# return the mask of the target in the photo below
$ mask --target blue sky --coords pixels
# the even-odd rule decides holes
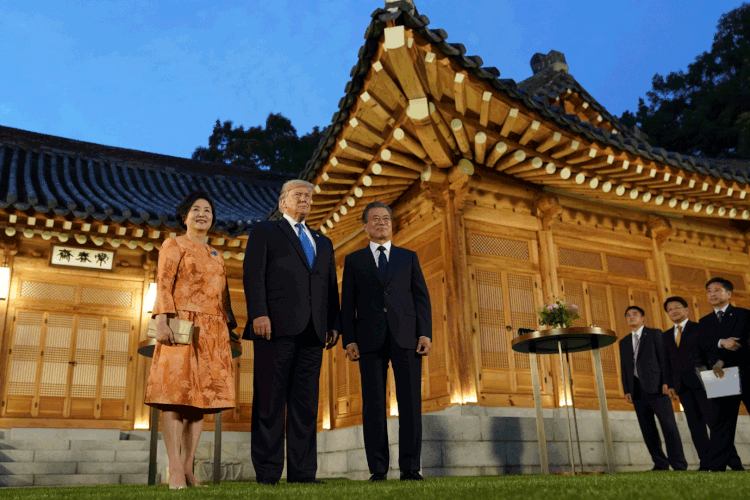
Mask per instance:
[[[342,95],[372,13],[384,0],[267,1],[177,0],[48,1],[0,0],[0,125],[97,143],[189,158],[196,146],[205,145],[217,118],[248,126],[263,124],[269,112],[279,112],[288,117],[301,136],[317,125],[327,127]],[[739,0],[640,0],[600,1],[414,0],[418,10],[432,21],[429,27],[445,29],[451,42],[464,43],[468,55],[480,55],[485,65],[498,67],[502,77],[520,81],[531,75],[529,61],[533,54],[553,49],[564,52],[572,74],[600,102],[617,116],[627,109],[634,110],[639,96],[645,96],[654,74],[684,69],[700,53],[709,49],[720,16],[743,3]]]

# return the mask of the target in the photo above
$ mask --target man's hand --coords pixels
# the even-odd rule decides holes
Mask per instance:
[[[724,348],[731,351],[737,351],[742,345],[738,342],[739,338],[733,337],[729,338],[720,340],[720,345]]]
[[[261,316],[253,319],[253,330],[255,334],[267,340],[271,340],[271,322],[269,316]]]
[[[714,373],[717,378],[722,378],[724,377],[724,373],[723,369],[724,363],[722,360],[718,360],[715,364],[712,369]]]
[[[673,388],[669,388],[668,391],[668,396],[669,396],[671,400],[677,400],[677,396],[675,391]]]
[[[417,353],[424,356],[428,355],[431,347],[431,340],[426,337],[420,337],[418,343],[417,349]]]
[[[667,384],[663,384],[662,387],[662,393],[665,395],[669,395],[669,389]]]
[[[356,361],[360,359],[360,355],[357,344],[353,343],[346,346],[346,354],[347,358],[351,361]]]
[[[171,329],[168,325],[167,318],[167,314],[161,314],[156,316],[156,341],[164,345],[170,346],[175,344],[174,337],[173,333]]]
[[[326,343],[325,349],[328,350],[335,346],[337,344],[340,335],[338,331],[334,330],[330,330],[327,334]]]
[[[630,393],[626,393],[625,396],[626,401],[631,404],[633,403],[631,394]]]

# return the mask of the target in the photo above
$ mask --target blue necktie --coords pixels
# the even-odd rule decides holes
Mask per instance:
[[[306,256],[309,266],[312,269],[313,264],[315,256],[315,252],[312,243],[307,235],[304,230],[304,227],[302,223],[297,223],[295,227],[299,230],[299,237],[301,244]]]
[[[378,269],[383,280],[385,280],[387,270],[387,266],[388,262],[385,254],[385,250],[386,250],[384,246],[380,246],[376,249],[379,251],[378,264]]]

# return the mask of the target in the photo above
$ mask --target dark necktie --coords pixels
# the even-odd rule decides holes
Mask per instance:
[[[385,247],[381,245],[377,249],[379,253],[378,262],[378,269],[383,280],[385,279],[387,270],[387,266],[388,262],[385,253]]]
[[[715,312],[717,313],[716,314],[719,322],[721,322],[724,314],[724,311],[720,310]]]
[[[310,268],[312,269],[313,264],[315,256],[315,252],[312,243],[307,235],[304,230],[302,223],[297,223],[296,226],[299,231],[299,238],[302,246]]]

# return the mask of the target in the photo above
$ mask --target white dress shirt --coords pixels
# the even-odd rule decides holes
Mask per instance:
[[[678,333],[678,328],[676,327],[680,326],[682,329],[683,334],[687,323],[690,320],[687,317],[684,321],[678,324],[675,324],[674,329],[673,327],[673,332],[675,340],[676,341]]]
[[[633,334],[632,341],[634,356],[635,354],[636,344],[642,334],[642,333],[644,326],[641,326],[639,329],[631,333]]]
[[[385,243],[381,245],[381,244],[372,241],[369,243],[369,247],[372,253],[375,260],[376,266],[377,268],[378,264],[379,256],[378,248],[382,245],[385,249],[384,253],[387,261],[389,261],[390,253],[392,244],[390,240]]]
[[[312,244],[314,251],[317,256],[317,250],[315,240],[309,228],[306,223],[302,222],[302,225],[304,229],[305,233]],[[299,223],[290,216],[284,213],[283,217],[291,224],[292,228],[295,233],[299,238],[299,231],[295,224]]]

